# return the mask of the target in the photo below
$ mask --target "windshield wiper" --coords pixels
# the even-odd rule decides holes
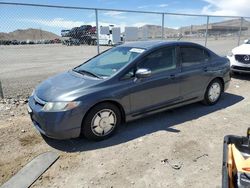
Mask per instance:
[[[81,74],[84,74],[89,75],[93,77],[95,77],[101,79],[102,79],[102,77],[96,74],[86,70],[73,69],[73,71],[77,72]]]

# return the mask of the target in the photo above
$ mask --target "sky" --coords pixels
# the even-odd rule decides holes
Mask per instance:
[[[73,6],[97,8],[119,9],[145,11],[164,12],[180,13],[201,14],[228,16],[250,16],[249,6],[249,0],[76,0],[72,1],[66,0],[56,0],[52,1],[46,0],[30,0],[16,1],[8,0],[4,1],[0,0],[0,2],[11,2],[26,3],[45,4],[67,6]],[[62,29],[68,29],[85,24],[95,25],[95,12],[91,10],[83,10],[63,9],[51,8],[29,7],[19,6],[1,5],[0,3],[0,32],[10,32],[19,29],[35,28],[50,31],[59,34]],[[124,29],[125,26],[132,26],[139,27],[146,24],[162,25],[161,20],[162,16],[159,14],[126,13],[117,11],[98,11],[99,25],[106,25],[113,24]],[[206,17],[184,16],[165,15],[164,22],[165,27],[176,28],[183,26],[201,24],[206,24]],[[225,18],[210,17],[210,22],[216,22],[225,20]]]

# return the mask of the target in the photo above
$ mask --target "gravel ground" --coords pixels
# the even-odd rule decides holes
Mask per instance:
[[[0,46],[0,81],[2,81],[3,88],[4,94],[6,98],[24,98],[28,96],[36,85],[48,77],[61,72],[66,71],[84,62],[84,61],[97,54],[97,50],[96,46],[66,46],[59,44],[52,44],[48,45],[32,45],[4,46]],[[223,38],[216,40],[208,38],[207,47],[211,49],[221,55],[226,55],[237,43],[237,38]],[[204,39],[192,39],[192,42],[195,42],[204,45]],[[99,51],[103,51],[109,48],[105,46],[101,46]],[[191,40],[189,39],[181,39],[184,40]]]
[[[144,187],[221,187],[222,144],[224,136],[229,134],[244,135],[249,126],[250,100],[250,75],[243,75],[233,78],[229,90],[223,96],[218,104],[210,107],[204,106],[199,103],[168,111],[122,125],[115,136],[102,142],[92,142],[82,138],[63,141],[58,141],[42,137],[34,128],[26,111],[27,97],[38,83],[49,76],[70,69],[96,54],[96,47],[76,46],[68,47],[60,45],[38,45],[28,46],[0,46],[1,53],[0,58],[0,75],[6,99],[0,102],[0,185],[6,181],[26,164],[36,156],[47,151],[57,151],[60,155],[59,160],[31,186],[35,188],[43,187]],[[225,54],[235,41],[223,40],[208,43],[211,48],[221,55]],[[102,51],[108,47],[102,47]]]
[[[64,71],[66,71],[82,63],[91,57],[97,54],[96,46],[67,46],[59,44],[52,44],[50,45],[35,45],[13,46],[0,46],[1,53],[0,58],[0,81],[2,81],[3,88],[4,94],[6,98],[17,98],[21,97],[24,98],[28,96],[36,85],[48,77]],[[102,51],[108,48],[103,46],[100,51]]]
[[[250,102],[250,79],[249,75],[235,77],[232,80],[229,89],[215,106],[204,106],[200,103],[196,103],[148,117],[141,120],[134,121],[121,126],[116,135],[109,139],[101,142],[93,142],[82,138],[63,141],[58,141],[41,137],[33,127],[29,118],[26,112],[26,101],[9,100],[1,101],[0,106],[0,131],[1,135],[0,142],[0,185],[6,181],[30,160],[39,154],[50,150],[59,152],[60,156],[59,160],[32,185],[33,188],[46,187],[142,187],[221,187],[221,173],[222,157],[223,137],[228,134],[245,135],[249,124]]]

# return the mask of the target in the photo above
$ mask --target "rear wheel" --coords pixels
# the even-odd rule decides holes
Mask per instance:
[[[211,82],[210,83],[207,88],[204,98],[203,103],[207,105],[213,105],[217,103],[221,96],[223,90],[222,83],[219,79],[216,79]]]
[[[110,103],[101,103],[90,110],[83,122],[82,131],[83,134],[86,138],[94,140],[102,140],[107,138],[111,136],[115,131],[121,122],[121,115],[120,111],[118,107]]]

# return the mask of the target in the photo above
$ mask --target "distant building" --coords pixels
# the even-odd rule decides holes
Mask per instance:
[[[239,30],[240,32],[241,19],[234,19],[232,20],[227,20],[222,22],[212,23],[208,24],[208,35],[231,35],[229,34],[233,35],[238,34]],[[202,24],[204,25],[193,25],[185,27],[182,27],[178,30],[180,30],[182,34],[186,35],[201,34],[201,35],[206,33],[206,24]],[[244,31],[248,31],[250,27],[250,22],[249,22],[244,19],[242,23],[241,31],[244,32]]]
[[[223,22],[209,23],[208,26],[208,36],[233,36],[238,35],[239,31],[240,31],[241,19],[230,19],[232,20],[221,21]],[[165,27],[164,30],[164,35],[163,33],[164,38],[178,38],[181,36],[205,37],[204,36],[206,32],[206,24],[202,24],[204,25],[193,25],[181,27],[178,29],[169,28]],[[139,33],[138,31],[139,39],[143,40],[148,39],[160,39],[162,35],[161,33],[162,31],[162,27],[158,25],[145,25],[141,27],[139,27]],[[243,20],[241,29],[243,37],[244,36],[250,36],[250,22],[244,19]]]

